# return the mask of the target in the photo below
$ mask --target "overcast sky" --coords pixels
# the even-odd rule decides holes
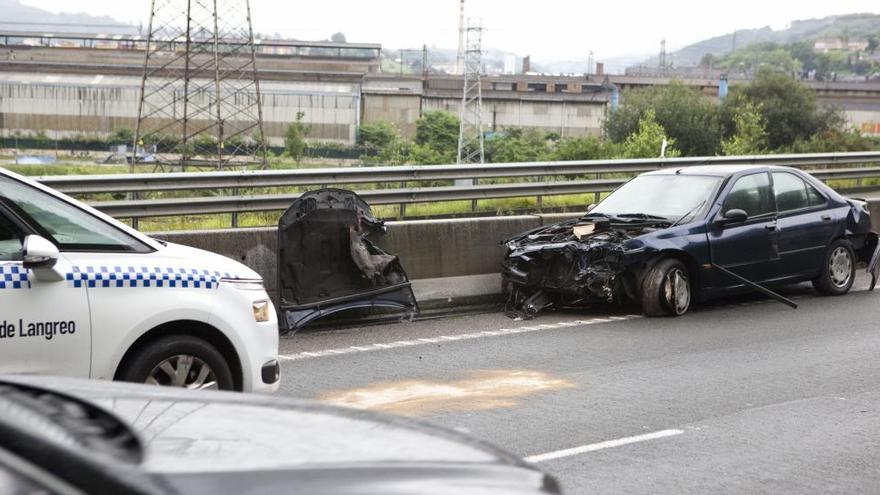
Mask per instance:
[[[467,0],[468,17],[480,18],[488,30],[485,36],[485,45],[524,55],[531,54],[535,60],[561,60],[586,58],[591,49],[596,53],[596,60],[623,55],[659,52],[660,40],[665,37],[671,50],[707,38],[742,29],[769,26],[775,29],[785,28],[791,21],[847,13],[880,12],[880,3],[876,0],[812,0],[802,1],[744,0],[722,2],[707,0],[629,0],[605,2],[578,0],[533,1],[513,0]],[[388,48],[413,47],[424,45],[456,48],[459,0],[251,0],[256,31],[311,40],[325,39],[337,31],[344,32],[350,42],[377,42]],[[21,0],[27,4],[56,12],[81,12],[110,16],[123,21],[146,24],[150,0]]]

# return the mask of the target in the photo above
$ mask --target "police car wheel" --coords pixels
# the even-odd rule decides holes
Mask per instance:
[[[208,342],[192,336],[168,336],[149,344],[138,352],[128,363],[120,375],[121,381],[194,389],[235,390],[230,368],[221,354]]]

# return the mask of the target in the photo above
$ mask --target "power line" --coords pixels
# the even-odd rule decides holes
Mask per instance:
[[[261,97],[256,62],[256,55],[249,0],[152,0],[132,162],[142,161],[147,153],[155,158],[158,168],[176,164],[182,169],[207,166],[219,168],[254,165],[266,168],[267,162]],[[184,43],[184,50],[179,49],[179,43]]]

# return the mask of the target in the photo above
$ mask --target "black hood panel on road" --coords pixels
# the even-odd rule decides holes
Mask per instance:
[[[295,331],[318,318],[349,309],[381,307],[397,309],[413,315],[419,311],[408,278],[397,257],[381,250],[368,238],[385,233],[384,223],[374,217],[369,205],[354,192],[336,189],[324,189],[303,194],[284,214],[279,225],[279,251],[278,266],[281,297],[282,325],[286,330]]]

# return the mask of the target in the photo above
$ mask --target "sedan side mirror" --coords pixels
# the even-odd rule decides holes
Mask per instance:
[[[42,237],[35,235],[30,235],[25,238],[23,246],[23,268],[32,270],[49,269],[55,266],[59,259],[60,253],[57,247],[49,241]]]
[[[724,213],[723,217],[715,222],[716,224],[721,226],[731,224],[739,223],[743,223],[748,220],[748,216],[747,212],[741,209],[731,209]]]

